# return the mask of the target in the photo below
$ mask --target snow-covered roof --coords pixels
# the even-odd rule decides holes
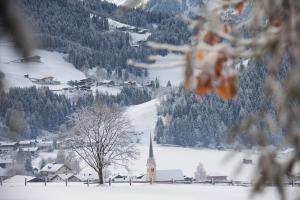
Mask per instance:
[[[65,165],[63,164],[54,164],[50,163],[48,164],[41,169],[40,171],[43,172],[55,172],[57,171]]]
[[[77,178],[81,181],[87,181],[88,179],[91,180],[97,180],[98,178],[97,174],[88,174],[82,173],[84,174],[77,174],[70,177],[71,179],[73,176]]]
[[[52,180],[56,178],[57,177],[62,178],[60,179],[64,180],[68,179],[73,176],[73,174],[69,173],[71,174],[59,174],[53,177]]]
[[[10,158],[0,158],[0,163],[5,164],[13,163],[13,160]]]
[[[29,145],[34,141],[30,140],[23,140],[25,141],[20,141],[19,144],[22,145]]]
[[[14,146],[18,143],[14,142],[1,142],[1,145],[0,146]]]
[[[34,152],[38,151],[38,147],[25,147],[20,149],[22,149],[22,151],[27,152]]]
[[[53,144],[53,142],[51,141],[43,141],[36,144],[38,145],[36,146],[41,147],[46,147],[54,145]]]
[[[184,180],[184,178],[182,170],[178,169],[174,169],[170,170],[157,170],[156,173],[156,180],[159,181],[169,181],[173,180],[175,181]]]
[[[114,81],[111,80],[103,80],[99,82],[103,83],[110,83]]]

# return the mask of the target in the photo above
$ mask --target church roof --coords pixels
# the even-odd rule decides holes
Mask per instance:
[[[171,169],[169,170],[157,170],[156,173],[156,181],[183,181],[184,179],[183,173],[182,170],[178,169]]]

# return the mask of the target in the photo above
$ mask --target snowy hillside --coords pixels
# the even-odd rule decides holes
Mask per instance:
[[[119,22],[109,18],[108,21],[110,29],[110,30],[114,30],[119,29],[117,30],[123,31],[129,33],[129,34],[131,38],[131,45],[138,45],[139,42],[146,41],[151,34],[148,30],[144,29],[140,29],[136,27],[126,24]]]
[[[41,63],[35,62],[26,63],[16,62],[11,62],[20,59],[20,56],[15,52],[13,48],[9,48],[1,46],[0,51],[1,71],[5,73],[5,86],[7,90],[10,87],[27,87],[37,85],[24,76],[27,74],[31,77],[39,79],[46,77],[52,76],[56,80],[61,82],[61,85],[53,85],[49,87],[52,89],[58,89],[66,86],[68,80],[78,80],[86,78],[83,72],[79,71],[70,63],[66,62],[64,58],[66,55],[55,52],[51,52],[43,50],[36,50],[32,55],[37,55],[41,57]]]
[[[50,90],[56,91],[60,91],[64,88],[71,87],[66,83],[71,80],[76,81],[87,78],[85,74],[81,71],[75,68],[74,65],[66,61],[67,55],[53,51],[53,52],[48,51],[44,50],[35,50],[32,54],[36,56],[40,56],[40,62],[33,62],[25,63],[19,61],[21,58],[19,54],[15,52],[14,48],[7,46],[0,46],[0,71],[5,73],[5,77],[4,82],[5,86],[5,90],[7,90],[11,87],[28,87],[35,86],[39,87],[46,86],[50,88]],[[97,86],[92,86],[91,90],[95,93],[97,89],[99,92],[111,94],[116,95],[120,92],[120,88],[115,87]],[[60,84],[54,85],[47,85],[37,84],[31,80],[38,79],[42,79],[46,77],[53,77],[55,82],[59,80]],[[28,74],[28,78],[24,76]]]

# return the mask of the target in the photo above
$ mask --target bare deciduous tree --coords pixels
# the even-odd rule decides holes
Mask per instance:
[[[98,103],[91,106],[79,109],[78,112],[72,115],[71,120],[74,125],[73,130],[73,136],[72,145],[75,151],[86,163],[88,165],[98,173],[100,185],[104,183],[104,177],[103,170],[111,165],[117,165],[127,167],[129,160],[137,158],[138,152],[133,141],[134,133],[131,129],[130,123],[119,109],[109,107],[102,104]]]

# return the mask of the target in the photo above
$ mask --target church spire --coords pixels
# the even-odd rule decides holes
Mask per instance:
[[[150,132],[150,141],[149,154],[149,158],[154,158],[153,148],[152,143],[152,137]]]

